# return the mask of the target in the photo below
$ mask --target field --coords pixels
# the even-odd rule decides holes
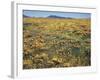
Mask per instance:
[[[92,65],[91,64],[91,27],[91,23],[90,19],[68,19],[50,18],[23,18],[23,69],[36,69],[49,68],[53,68],[70,67],[88,66]]]

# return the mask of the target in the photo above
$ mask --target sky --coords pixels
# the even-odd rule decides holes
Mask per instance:
[[[61,17],[65,17],[78,18],[91,18],[91,14],[89,13],[84,13],[70,12],[58,12],[54,11],[56,12],[52,11],[42,11],[28,10],[23,10],[23,15],[29,16],[32,17],[46,17],[52,15],[60,16]]]

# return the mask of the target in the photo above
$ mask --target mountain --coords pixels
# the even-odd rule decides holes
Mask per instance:
[[[65,18],[67,17],[63,17],[54,15],[49,15],[51,16],[47,16],[47,18]]]
[[[30,16],[24,15],[22,16],[25,18],[30,18]]]
[[[44,18],[55,18],[66,19],[74,19],[70,17],[65,17],[54,15],[50,15]],[[33,17],[23,14],[23,17],[26,18],[37,18],[35,17]],[[37,17],[39,18],[43,18],[44,17]]]

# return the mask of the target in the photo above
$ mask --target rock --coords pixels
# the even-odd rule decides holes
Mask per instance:
[[[41,55],[41,58],[46,59],[48,59],[48,54],[44,53],[41,53],[40,57]]]
[[[43,63],[43,59],[34,59],[34,63],[38,64],[39,63]]]
[[[36,59],[48,59],[48,54],[44,53],[40,53],[42,54],[37,54],[33,57]]]
[[[36,59],[38,59],[42,57],[38,54],[37,54],[33,57]]]
[[[70,63],[64,63],[63,66],[66,67],[70,67]]]
[[[54,57],[53,56],[52,61],[56,64],[60,64],[64,61],[63,60],[62,58]]]
[[[55,63],[51,61],[47,61],[47,64],[53,64]]]
[[[63,55],[62,57],[60,54],[53,54],[52,58],[51,59],[54,63],[58,64],[62,64],[64,61]]]

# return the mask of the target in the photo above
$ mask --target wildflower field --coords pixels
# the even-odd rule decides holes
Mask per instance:
[[[54,68],[71,67],[88,66],[92,65],[91,64],[91,20],[89,19],[71,19],[49,18],[25,18],[27,17],[23,18],[23,69],[35,69],[50,68]]]

